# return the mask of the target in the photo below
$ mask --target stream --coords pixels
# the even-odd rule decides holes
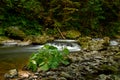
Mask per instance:
[[[4,74],[10,70],[11,69],[16,69],[20,70],[21,69],[26,65],[31,54],[36,51],[42,47],[44,46],[42,45],[37,45],[21,46],[16,46],[10,43],[8,43],[9,45],[0,46],[0,80],[3,80],[4,76]],[[68,43],[66,45],[65,41],[56,40],[55,42],[47,43],[47,45],[51,45],[56,47],[59,49],[57,50],[62,50],[64,48],[68,48],[70,52],[79,51],[81,50],[79,45],[73,41],[69,40],[68,39]]]
[[[16,46],[8,44],[10,45],[6,46],[8,45],[2,46],[0,46],[0,80],[3,80],[4,76],[4,74],[10,70],[11,69],[17,69],[19,70],[23,68],[27,63],[30,56],[33,52],[35,52],[42,47],[44,46],[42,45],[37,45],[21,46]],[[48,43],[46,44],[54,46],[58,48],[58,50],[62,50],[64,48],[68,48],[70,52],[80,51],[81,49],[81,47],[73,40],[66,40],[68,41],[60,40],[55,40],[54,42]],[[110,42],[110,45],[115,46],[113,45],[118,45],[118,42],[117,42],[113,40],[113,41]]]

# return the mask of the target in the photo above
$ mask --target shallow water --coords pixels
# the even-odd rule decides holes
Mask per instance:
[[[32,46],[27,47],[20,47],[6,46],[0,46],[0,80],[4,80],[3,77],[4,79],[4,74],[11,69],[15,69],[13,68],[20,70],[18,69],[22,69],[24,65],[26,65],[31,54],[35,51],[37,50],[33,49],[32,48]],[[30,47],[31,47],[31,49],[29,49]]]

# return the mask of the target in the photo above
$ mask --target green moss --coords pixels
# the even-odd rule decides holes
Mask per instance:
[[[17,27],[9,27],[5,29],[5,35],[9,37],[14,39],[18,39],[23,40],[26,36],[24,32]]]
[[[78,38],[81,34],[79,31],[74,30],[70,30],[66,32],[66,37],[72,39]]]
[[[100,66],[101,71],[108,74],[115,73],[117,73],[119,71],[118,66],[117,64],[113,65],[110,65],[104,64]]]
[[[80,37],[78,40],[79,44],[83,47],[81,48],[88,48],[89,47],[89,43],[91,43],[92,38],[90,37]]]

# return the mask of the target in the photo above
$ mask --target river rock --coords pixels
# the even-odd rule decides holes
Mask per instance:
[[[66,35],[64,35],[68,38],[72,39],[76,39],[76,38],[80,37],[81,33],[79,31],[75,30],[68,30],[70,31],[66,31]]]
[[[50,71],[46,73],[47,76],[51,76],[57,73],[54,73],[56,72]]]
[[[2,41],[1,44],[4,46],[16,46],[17,45],[17,41],[13,40],[4,40],[6,41]]]
[[[6,46],[26,46],[31,44],[31,41],[30,40],[26,41],[14,40],[4,40],[6,41],[2,41],[1,44],[1,45]]]
[[[105,37],[102,39],[93,39],[90,37],[80,37],[78,40],[78,41],[82,47],[84,51],[85,50],[90,50],[94,51],[106,49],[107,45],[108,47],[110,43],[110,38],[109,37]]]
[[[68,80],[64,77],[60,77],[59,80]]]
[[[36,35],[38,36],[30,35],[32,36],[28,36],[23,40],[26,41],[31,41],[32,44],[45,44],[48,40],[48,36],[44,35]],[[50,40],[52,40],[51,38]]]
[[[20,77],[23,78],[28,78],[30,75],[30,73],[26,71],[20,71],[18,72]]]
[[[120,50],[120,46],[109,46],[108,49],[110,51],[114,51],[119,52]]]
[[[22,43],[22,41],[17,44],[17,46],[26,46],[31,44],[31,41],[29,40],[27,41],[23,41]]]
[[[17,69],[12,69],[10,70],[6,73],[5,73],[4,77],[7,78],[13,78],[17,76],[18,76],[18,72]]]
[[[72,78],[72,76],[65,72],[61,72],[60,76],[68,79]]]

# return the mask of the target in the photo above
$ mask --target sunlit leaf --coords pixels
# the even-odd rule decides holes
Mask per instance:
[[[43,66],[40,66],[40,69],[45,71],[49,69],[49,68],[48,64],[44,64]]]

